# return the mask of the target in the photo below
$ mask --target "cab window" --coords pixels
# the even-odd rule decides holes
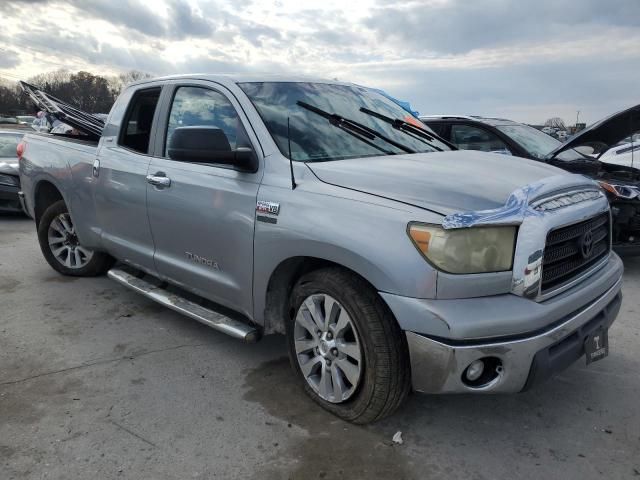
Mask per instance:
[[[216,91],[201,87],[186,86],[177,88],[172,104],[170,112],[165,143],[165,156],[167,156],[167,147],[170,143],[172,135],[176,128],[191,126],[216,127],[223,131],[228,140],[230,149],[235,150],[238,145],[238,137],[243,132],[240,120],[233,106],[225,96]]]
[[[127,114],[122,125],[119,145],[140,153],[148,154],[153,121],[154,116],[161,90],[160,88],[138,91],[131,100]]]
[[[453,124],[451,127],[451,142],[461,149],[466,150],[475,150],[487,152],[494,152],[505,153],[509,152],[507,145],[494,134],[486,130],[473,126],[461,124]]]

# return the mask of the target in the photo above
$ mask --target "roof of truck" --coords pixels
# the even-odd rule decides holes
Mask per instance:
[[[306,82],[351,85],[351,83],[311,76],[297,75],[269,74],[253,74],[239,73],[219,74],[194,73],[188,74],[170,75],[145,79],[133,82],[129,85],[138,85],[152,82],[185,79],[192,79],[213,81],[222,84],[233,84],[249,82]]]

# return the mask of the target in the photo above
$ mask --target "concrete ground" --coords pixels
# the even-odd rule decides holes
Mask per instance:
[[[136,295],[106,278],[77,279],[60,276],[47,265],[40,254],[31,220],[4,217],[0,222],[0,479],[169,479],[212,478],[232,479],[449,478],[488,479],[504,478],[621,479],[640,477],[640,259],[627,261],[622,311],[610,334],[611,357],[588,367],[582,362],[529,393],[506,396],[412,396],[399,414],[369,427],[357,427],[338,420],[313,404],[296,384],[284,355],[283,337],[268,338],[255,345],[245,345]],[[400,430],[405,444],[393,446],[391,437]]]

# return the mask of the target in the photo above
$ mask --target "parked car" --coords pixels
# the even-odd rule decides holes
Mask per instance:
[[[631,255],[640,255],[640,169],[606,163],[598,160],[598,155],[586,155],[582,147],[586,144],[591,151],[603,152],[630,134],[628,130],[635,131],[640,130],[640,106],[636,106],[611,116],[583,130],[564,143],[529,126],[509,120],[474,116],[422,116],[422,120],[438,134],[461,149],[469,149],[508,154],[550,164],[571,172],[585,175],[599,182],[606,191],[612,207],[613,221],[613,247],[620,253]]]
[[[552,135],[555,133],[555,129],[551,127],[547,126],[544,126],[541,131],[546,134],[548,135]]]
[[[622,262],[610,249],[608,201],[594,181],[547,165],[478,152],[457,151],[393,101],[371,89],[347,83],[293,78],[186,75],[147,80],[128,86],[118,98],[103,128],[91,118],[57,103],[69,124],[85,131],[87,140],[35,133],[26,134],[20,167],[25,208],[35,219],[42,253],[53,269],[65,275],[86,276],[106,273],[114,280],[158,302],[228,334],[251,342],[271,333],[285,333],[292,366],[308,394],[326,410],[357,424],[374,421],[392,413],[412,390],[433,393],[502,393],[523,391],[582,357],[592,362],[608,355],[607,332],[621,305]]]
[[[33,122],[37,117],[32,115],[20,115],[16,116],[16,118],[20,124],[31,125]]]
[[[7,124],[12,125],[19,124],[19,121],[14,117],[4,116],[0,116],[0,124],[6,125]]]
[[[17,154],[17,147],[25,132],[20,129],[10,129],[0,127],[0,213],[22,213],[22,209],[19,201],[18,194],[20,190],[20,185]]]
[[[556,132],[556,134],[557,138],[561,141],[565,141],[568,136],[567,132],[564,130],[560,130]]]
[[[625,139],[617,145],[603,152],[598,158],[602,162],[614,165],[619,165],[629,167],[640,168],[640,139],[638,135],[634,135],[633,141],[629,138]]]

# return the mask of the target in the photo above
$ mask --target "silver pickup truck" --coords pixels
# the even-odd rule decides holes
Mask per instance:
[[[147,80],[128,86],[117,100],[103,127],[80,112],[60,109],[53,98],[41,104],[80,131],[86,122],[85,135],[70,137],[39,133],[27,134],[20,148],[21,199],[28,214],[35,219],[42,252],[50,265],[61,274],[83,276],[107,273],[112,279],[152,299],[219,330],[250,342],[272,333],[285,333],[292,366],[309,395],[322,407],[356,424],[374,421],[392,413],[412,390],[431,393],[497,393],[522,391],[582,358],[588,363],[608,355],[608,330],[620,309],[622,262],[611,250],[610,213],[606,196],[592,180],[538,162],[482,152],[457,151],[387,96],[354,84],[295,78],[188,75]]]

